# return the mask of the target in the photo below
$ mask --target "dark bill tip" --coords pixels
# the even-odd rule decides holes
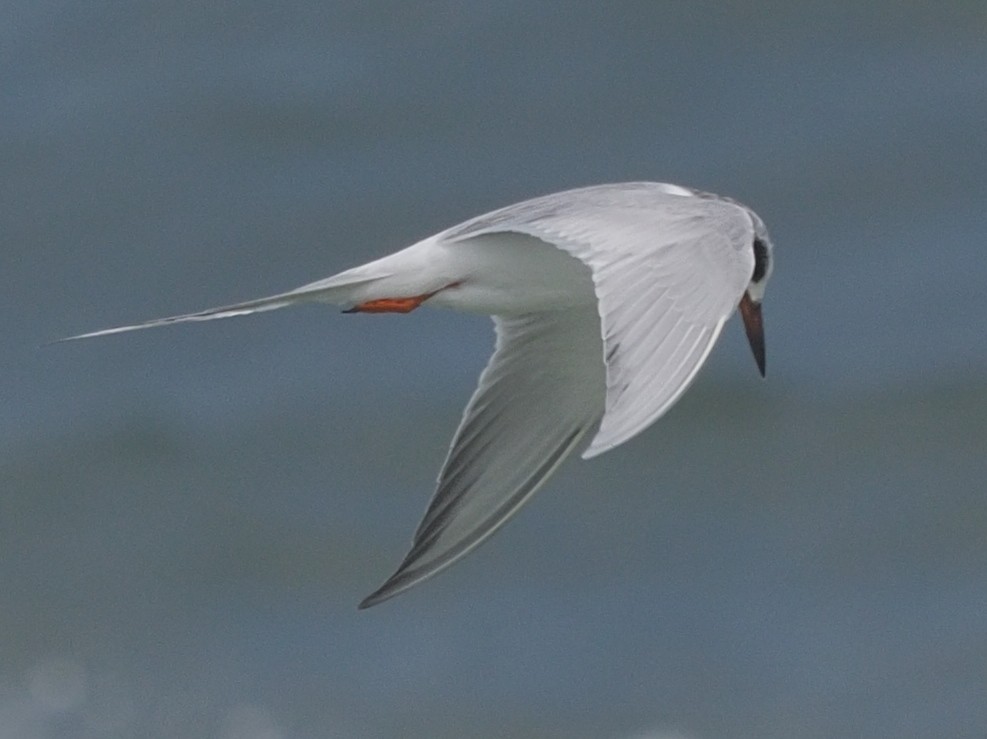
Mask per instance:
[[[761,304],[752,300],[746,291],[739,304],[739,309],[743,319],[747,337],[761,376],[764,377],[766,364],[764,334]]]

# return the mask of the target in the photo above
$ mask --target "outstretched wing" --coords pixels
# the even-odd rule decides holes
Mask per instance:
[[[582,457],[593,457],[633,437],[664,414],[688,387],[708,355],[724,323],[738,305],[754,269],[754,215],[733,201],[675,186],[652,183],[625,183],[560,193],[515,205],[473,220],[447,232],[444,237],[454,242],[484,233],[515,232],[532,235],[571,254],[590,267],[599,304],[606,371],[606,406],[600,428]]]
[[[438,487],[415,534],[412,547],[395,574],[360,604],[361,609],[372,606],[439,572],[472,550],[506,522],[541,486],[599,419],[603,411],[605,381],[598,314],[591,307],[510,317],[495,317],[496,349],[465,412],[438,480]]]

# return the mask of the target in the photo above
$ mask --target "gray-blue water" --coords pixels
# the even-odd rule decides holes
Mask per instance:
[[[373,2],[9,2],[0,11],[0,737],[201,737],[263,739],[331,737],[981,737],[987,734],[987,10],[982,2],[689,3]],[[771,227],[778,265],[766,301],[769,377],[762,383],[734,320],[691,393],[651,431],[591,463],[573,460],[501,534],[443,576],[366,613],[354,606],[398,564],[427,500],[447,443],[493,342],[488,320],[423,310],[409,316],[346,316],[318,307],[39,349],[38,344],[72,333],[269,294],[381,255],[482,211],[570,186],[634,179],[666,180],[729,194],[753,206]]]

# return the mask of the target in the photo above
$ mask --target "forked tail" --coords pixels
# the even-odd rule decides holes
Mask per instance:
[[[212,308],[192,313],[155,319],[140,323],[89,332],[58,339],[51,344],[91,338],[185,322],[202,321],[245,315],[272,310],[304,302],[322,302],[341,305],[347,305],[357,302],[361,297],[367,285],[380,279],[382,275],[368,276],[365,270],[356,268],[284,293],[226,306]]]

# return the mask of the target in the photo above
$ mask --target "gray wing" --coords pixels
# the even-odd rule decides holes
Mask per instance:
[[[364,609],[391,597],[446,568],[488,538],[535,493],[602,415],[605,382],[598,314],[591,307],[573,310],[494,318],[497,338],[495,352],[480,378],[479,385],[467,407],[438,480],[438,487],[414,536],[412,548],[394,575],[359,605]]]
[[[748,209],[730,200],[672,185],[653,183],[630,183],[586,188],[527,201],[470,221],[444,234],[454,242],[483,233],[510,231],[533,235],[577,257],[591,268],[600,311],[606,370],[606,406],[600,428],[582,457],[591,457],[615,447],[643,430],[667,411],[690,385],[746,289],[753,271],[754,216]]]

